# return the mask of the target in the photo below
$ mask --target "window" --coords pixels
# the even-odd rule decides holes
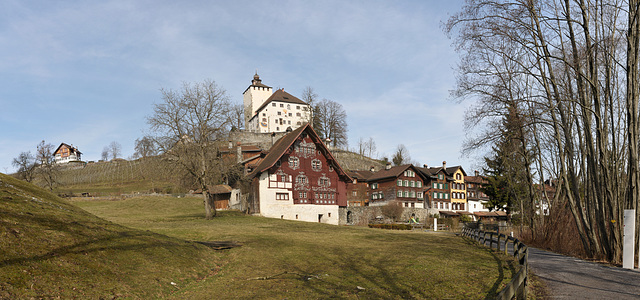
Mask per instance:
[[[276,105],[276,103],[272,103],[272,106],[275,107]]]
[[[299,159],[296,157],[289,157],[289,167],[293,169],[297,169],[299,166]]]
[[[438,184],[439,188],[439,189],[443,189],[443,184],[441,183]]]
[[[276,193],[276,200],[289,200],[289,194],[287,193]]]
[[[287,105],[287,109],[289,110],[290,109],[290,105],[288,103]]]
[[[421,188],[422,186],[422,182],[421,181],[417,181],[416,183],[416,187]]]
[[[299,117],[302,115],[298,112],[297,114],[296,112],[296,116]]]
[[[445,193],[444,195],[444,199],[449,199],[449,194]]]
[[[295,106],[297,107],[295,108],[299,110],[300,108],[300,106]]]
[[[307,177],[304,175],[298,175],[296,178],[296,183],[302,184],[306,184],[308,181]]]
[[[456,176],[456,180],[461,180],[461,174],[457,173]]]
[[[263,116],[266,116],[266,113],[262,113]]]
[[[397,193],[397,197],[402,197],[402,191],[398,191]]]
[[[438,177],[441,181],[442,180],[444,179],[444,176],[441,174],[439,174]]]
[[[438,188],[438,184],[437,183],[433,183],[433,188]]]
[[[415,191],[410,191],[410,196],[411,198],[415,198],[416,196]]]
[[[280,176],[281,182],[286,182],[287,180],[286,179],[286,175],[282,175]]]
[[[423,197],[423,193],[421,192],[417,192],[417,198],[422,199]]]
[[[356,197],[357,195],[357,191],[352,191],[352,196]]]
[[[281,115],[281,112],[279,111],[278,110],[277,115]]]
[[[291,117],[292,115],[292,113],[288,113],[288,116]]]
[[[378,183],[372,183],[371,185],[371,189],[377,189],[378,187]]]
[[[397,186],[402,186],[402,181],[403,180],[399,179],[397,181]]]
[[[280,107],[283,108],[284,106],[284,104],[280,104]]]
[[[438,199],[438,193],[436,192],[433,193],[433,198],[436,199]]]
[[[404,185],[405,187],[409,187],[409,181],[408,180],[404,180]]]
[[[409,195],[408,191],[403,191],[403,197],[409,197]]]
[[[415,187],[415,181],[411,180],[413,181],[410,181],[410,187]]]
[[[312,169],[315,171],[320,171],[322,167],[322,164],[320,160],[318,159],[314,159],[311,161]]]

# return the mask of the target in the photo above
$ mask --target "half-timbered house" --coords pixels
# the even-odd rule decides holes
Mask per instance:
[[[352,180],[340,166],[317,134],[309,124],[305,124],[276,141],[267,154],[250,174],[252,195],[249,201],[249,212],[259,214],[266,217],[326,223],[338,225],[339,221],[339,207],[347,206],[346,183]]]

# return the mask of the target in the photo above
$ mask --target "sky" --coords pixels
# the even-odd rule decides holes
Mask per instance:
[[[399,144],[405,145],[413,162],[437,167],[447,160],[447,166],[460,165],[470,174],[478,167],[477,158],[462,156],[460,150],[465,137],[464,111],[471,103],[453,100],[449,93],[455,86],[455,69],[460,59],[449,38],[443,33],[442,23],[462,8],[462,1],[331,1],[135,1],[40,1],[2,0],[0,6],[0,172],[13,173],[12,159],[25,151],[34,152],[42,139],[56,147],[62,142],[76,146],[83,154],[83,160],[99,160],[103,148],[114,140],[122,145],[122,157],[127,158],[134,154],[134,141],[148,133],[146,118],[153,113],[153,104],[161,101],[160,88],[178,90],[184,82],[200,82],[209,78],[226,90],[233,103],[242,104],[242,94],[257,71],[263,83],[300,97],[305,87],[312,87],[318,96],[342,104],[347,114],[349,147],[356,150],[359,139],[374,138],[379,156],[391,157]]]

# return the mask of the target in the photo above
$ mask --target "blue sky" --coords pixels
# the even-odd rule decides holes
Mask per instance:
[[[459,58],[441,28],[441,23],[461,8],[462,1],[28,1],[4,0],[0,4],[0,140],[0,172],[12,172],[11,160],[23,151],[34,150],[41,139],[56,146],[63,142],[77,146],[83,153],[83,160],[98,160],[103,147],[114,141],[121,143],[124,159],[134,154],[134,140],[144,135],[148,127],[144,118],[152,113],[152,105],[160,100],[160,88],[178,89],[183,83],[212,79],[224,88],[235,103],[242,103],[242,95],[257,69],[263,83],[300,97],[304,87],[311,86],[319,96],[341,103],[348,115],[350,146],[355,148],[359,139],[373,137],[380,156],[391,156],[398,144],[406,145],[413,160],[421,164],[440,165],[444,159],[451,165],[461,164],[470,174],[476,166],[475,159],[461,157],[460,150],[464,138],[463,113],[468,103],[459,104],[450,99],[449,92],[455,85],[454,70]]]

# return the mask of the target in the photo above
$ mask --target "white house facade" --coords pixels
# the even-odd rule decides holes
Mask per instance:
[[[281,89],[272,92],[272,88],[263,84],[256,73],[251,85],[247,88],[243,94],[245,115],[245,130],[252,132],[265,133],[282,132],[293,131],[311,120],[311,109],[309,104],[290,94]]]

